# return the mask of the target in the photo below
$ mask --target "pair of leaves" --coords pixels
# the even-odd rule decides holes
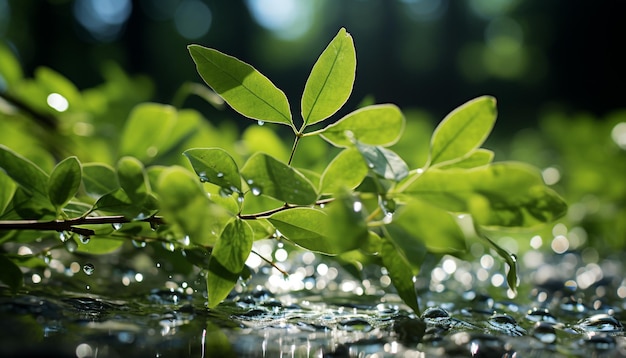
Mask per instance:
[[[284,93],[267,78],[249,64],[216,50],[196,45],[189,45],[188,49],[200,75],[206,83],[234,109],[243,115],[252,119],[294,126],[289,103]],[[356,56],[352,37],[342,28],[322,53],[315,64],[306,83],[302,98],[302,116],[305,126],[315,124],[329,117],[341,108],[351,93],[356,71]]]
[[[232,157],[222,149],[216,148],[194,148],[184,152],[201,181],[209,182],[218,185],[228,192],[242,193],[241,177],[243,177],[254,195],[266,195],[290,204],[305,205],[314,203],[318,196],[316,190],[309,180],[300,172],[284,163],[266,154],[256,153],[250,157],[240,171]]]
[[[7,147],[0,145],[0,163],[1,167],[9,178],[20,187],[30,199],[22,204],[37,209],[33,213],[41,217],[47,213],[58,212],[75,196],[81,183],[82,173],[81,165],[76,157],[69,157],[56,165],[50,176],[31,161],[14,152]],[[12,190],[17,189],[12,185],[3,186],[2,200],[4,208],[13,195]],[[20,194],[13,198],[19,198]]]

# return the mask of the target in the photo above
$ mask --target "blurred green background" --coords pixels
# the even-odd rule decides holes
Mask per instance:
[[[168,103],[184,81],[200,81],[185,47],[192,42],[216,48],[253,64],[291,98],[299,98],[307,75],[317,56],[340,27],[345,27],[354,37],[358,58],[357,79],[353,96],[346,109],[350,109],[370,94],[377,102],[392,102],[404,107],[420,107],[439,120],[457,105],[482,94],[492,94],[498,99],[500,115],[496,133],[506,135],[518,129],[534,125],[544,109],[555,107],[574,111],[585,110],[600,117],[623,105],[623,82],[626,77],[626,56],[621,49],[626,31],[626,2],[614,0],[595,1],[447,0],[236,0],[230,1],[190,0],[0,0],[0,37],[17,55],[28,75],[38,66],[47,66],[65,75],[81,89],[102,83],[102,66],[108,61],[114,61],[130,74],[143,73],[153,79],[156,101]]]

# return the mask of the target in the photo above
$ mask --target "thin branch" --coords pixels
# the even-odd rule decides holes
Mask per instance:
[[[77,227],[75,226],[90,224],[119,224],[128,223],[134,221],[121,216],[80,217],[64,220],[38,221],[39,220],[22,220],[0,221],[0,230],[51,230],[59,232],[66,231],[72,232],[86,236],[90,236],[95,234],[93,230]],[[153,216],[139,221],[157,224],[164,224],[163,217]]]
[[[285,204],[281,207],[280,207],[266,211],[254,214],[243,215],[239,214],[239,218],[245,220],[250,220],[257,219],[266,218],[278,212],[293,208],[302,207],[310,207],[307,205],[297,205]],[[318,206],[327,204],[333,201],[335,198],[327,198],[329,199],[324,199],[316,201],[314,205]]]

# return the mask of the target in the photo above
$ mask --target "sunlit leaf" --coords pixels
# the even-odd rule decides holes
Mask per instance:
[[[267,220],[277,228],[283,236],[300,246],[309,250],[329,254],[337,254],[344,251],[337,242],[333,242],[330,233],[329,227],[331,223],[326,212],[313,208],[292,208],[294,209],[284,210],[274,214]]]
[[[5,172],[0,170],[0,215],[5,212],[5,210],[11,201],[16,189],[16,185],[13,181],[9,176],[5,174]]]
[[[467,168],[467,169],[481,166],[489,164],[493,161],[494,155],[492,151],[487,149],[479,148],[472,152],[468,155],[464,157],[444,163],[437,168]]]
[[[177,116],[176,109],[171,106],[154,103],[143,103],[136,106],[130,114],[122,133],[120,144],[120,156],[133,156],[145,163],[152,161],[159,153],[167,149],[165,146],[166,143],[172,144],[169,140],[177,122]]]
[[[351,93],[355,77],[356,65],[356,54],[352,37],[342,28],[316,61],[306,83],[301,102],[302,116],[305,125],[311,125],[326,119],[336,112],[345,104]]]
[[[241,173],[254,195],[266,195],[288,203],[304,205],[314,203],[317,198],[317,194],[311,182],[295,169],[282,162],[281,162],[270,156],[263,153],[256,153],[250,157],[241,170]]]
[[[410,200],[407,204],[399,208],[393,216],[393,224],[401,227],[408,233],[425,245],[431,252],[445,253],[462,252],[466,250],[465,237],[457,222],[449,212],[435,206],[419,200]]]
[[[23,284],[23,274],[19,267],[11,260],[4,255],[0,255],[0,280],[8,286],[12,291],[16,292]]]
[[[320,188],[320,192],[324,194],[332,194],[344,187],[351,189],[356,188],[364,179],[368,172],[368,168],[362,156],[356,148],[347,148],[342,151],[331,161],[322,174]]]
[[[104,195],[97,200],[94,206],[94,210],[113,214],[122,215],[127,219],[131,220],[141,216],[146,217],[152,215],[156,210],[156,204],[152,203],[156,200],[152,196],[148,195],[143,202],[137,203],[132,201],[128,196],[125,191],[120,188],[110,193]]]
[[[342,147],[346,147],[352,145],[355,139],[361,143],[372,145],[388,146],[394,144],[399,138],[404,128],[404,116],[397,106],[390,104],[384,104],[380,105],[373,105],[359,109],[347,115],[336,122],[328,126],[319,132],[323,138],[335,146]]]
[[[342,190],[335,194],[335,200],[325,206],[322,210],[327,213],[330,223],[327,229],[330,237],[333,241],[333,245],[344,251],[360,248],[368,239],[369,233],[366,220],[367,213],[365,209],[364,204],[360,199],[347,190]]]
[[[408,258],[401,253],[391,241],[387,240],[383,240],[380,254],[382,258],[383,264],[387,270],[394,286],[399,296],[416,314],[420,315],[420,310],[417,297],[417,294],[413,280],[416,273],[409,261],[416,258]]]
[[[78,246],[76,252],[94,255],[98,255],[109,254],[114,252],[120,248],[124,243],[125,239],[119,238],[102,237],[98,236],[90,237],[87,243],[86,243],[81,240],[77,240]]]
[[[162,209],[162,215],[168,223],[175,224],[181,228],[182,234],[190,236],[191,242],[201,245],[213,245],[226,222],[230,216],[226,210],[210,201],[196,177],[183,168],[174,166],[163,171],[157,183],[157,192],[159,196]]]
[[[379,146],[373,146],[357,143],[356,147],[363,157],[369,168],[380,177],[395,181],[399,181],[406,177],[409,173],[408,167],[401,157],[394,152],[386,148]]]
[[[253,232],[254,240],[260,240],[267,239],[274,235],[276,230],[274,226],[266,219],[258,219],[256,220],[251,220],[247,221]]]
[[[478,148],[485,141],[492,129],[496,119],[497,114],[495,97],[487,96],[482,96],[465,103],[448,114],[435,130],[431,139],[430,160],[430,164],[432,165],[462,157],[473,150]]]
[[[517,257],[513,254],[510,253],[492,240],[479,230],[476,230],[479,236],[488,242],[491,247],[501,258],[505,260],[509,268],[507,274],[507,283],[510,289],[514,292],[516,292],[519,282]]]
[[[115,170],[111,166],[101,163],[87,163],[82,165],[82,171],[83,173],[82,178],[84,187],[88,195],[97,198],[114,191],[120,188],[119,182]]]
[[[279,89],[266,77],[250,65],[234,57],[225,54],[217,50],[196,45],[189,45],[188,49],[200,75],[207,84],[217,93],[236,111],[247,117],[261,121],[292,125],[291,113],[288,101],[284,93]]]
[[[143,165],[137,158],[126,156],[121,158],[117,163],[117,173],[119,182],[121,187],[125,192],[133,203],[140,204],[145,200],[149,192],[149,186],[147,176]]]
[[[80,163],[76,157],[72,156],[67,158],[56,165],[51,174],[48,181],[48,193],[50,200],[55,207],[61,208],[75,195],[79,188],[82,177],[82,171]]]
[[[533,167],[517,162],[503,162],[471,169],[429,169],[424,174],[414,173],[399,185],[399,191],[428,202],[449,211],[470,213],[478,224],[486,226],[527,227],[552,221],[564,215],[567,207],[562,198],[552,190],[546,187],[538,170]]]
[[[189,160],[194,170],[199,177],[201,181],[213,183],[232,192],[241,193],[241,179],[238,167],[233,158],[225,150],[218,148],[196,148],[187,150],[183,153]]]
[[[253,233],[248,223],[235,217],[225,226],[212,251],[209,263],[209,269],[207,275],[208,307],[213,308],[223,301],[234,287],[249,255],[252,248],[253,238]]]
[[[48,195],[47,191],[48,175],[40,168],[29,160],[14,152],[6,146],[0,144],[0,168],[16,183],[26,191],[36,196],[42,197],[47,199]]]

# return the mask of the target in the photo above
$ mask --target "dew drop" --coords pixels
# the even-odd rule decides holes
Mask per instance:
[[[137,248],[143,248],[147,246],[147,243],[144,241],[136,240],[132,240],[132,245]]]
[[[95,266],[93,264],[89,263],[88,263],[83,266],[83,271],[86,275],[90,275],[89,276],[93,274],[95,270]]]
[[[222,187],[220,187],[219,191],[219,195],[222,197],[227,197],[231,196],[233,192],[228,188]]]
[[[217,178],[222,178],[224,177],[224,173],[220,172],[219,172],[216,174]]]
[[[174,243],[168,242],[164,242],[163,244],[162,242],[162,247],[168,251],[173,252],[174,252],[175,248],[175,247]]]
[[[261,195],[261,189],[257,187],[253,187],[252,186],[251,191],[254,196],[257,196]]]
[[[122,228],[123,224],[121,223],[113,223],[112,225],[115,231],[116,230],[120,230]]]
[[[370,162],[369,161],[368,166],[371,170],[372,169],[375,167],[374,163]]]
[[[90,285],[86,285],[86,290],[90,290]]]
[[[360,212],[362,209],[362,202],[358,201],[355,201],[353,204],[353,211],[356,212]]]
[[[69,238],[71,235],[64,231],[60,231],[62,232],[59,232],[59,238],[61,241],[62,242],[66,242]]]
[[[258,120],[257,123],[259,126],[262,126],[266,123],[262,120]]]
[[[187,235],[185,235],[181,241],[181,243],[185,246],[189,246],[190,244],[190,237]]]
[[[71,239],[68,239],[68,240],[64,242],[65,246],[65,247],[67,250],[67,251],[72,253],[75,252],[78,247],[78,245],[75,240]]]
[[[83,244],[88,244],[90,241],[90,236],[79,235],[80,242]]]

